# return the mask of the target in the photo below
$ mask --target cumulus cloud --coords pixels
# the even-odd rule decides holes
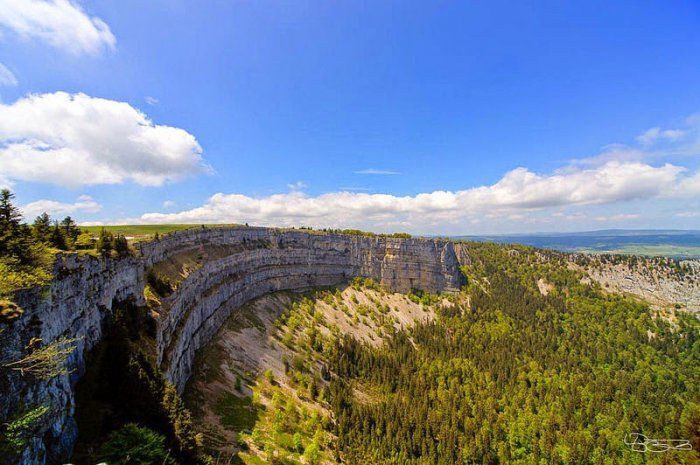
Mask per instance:
[[[34,39],[43,41],[55,47],[76,55],[84,54],[95,55],[115,47],[116,40],[108,25],[101,19],[87,15],[79,5],[69,0],[0,0],[0,27],[13,32],[23,39]]]
[[[19,83],[15,76],[4,64],[0,63],[0,86],[15,86]]]
[[[518,168],[507,173],[495,184],[458,191],[437,191],[408,196],[354,192],[336,192],[313,196],[297,191],[263,197],[218,193],[209,198],[203,206],[175,213],[146,213],[136,220],[143,223],[248,223],[260,225],[334,227],[356,227],[380,231],[405,230],[423,232],[448,226],[477,222],[484,218],[500,218],[514,222],[528,220],[531,212],[588,205],[601,205],[627,201],[661,198],[683,194],[675,186],[693,178],[686,176],[684,168],[668,164],[655,167],[644,163],[611,161],[601,166],[587,169],[573,169],[546,175],[534,173],[525,168]],[[620,217],[612,220],[629,219]]]
[[[59,216],[72,215],[78,213],[95,213],[101,210],[101,205],[89,196],[84,195],[79,197],[74,203],[64,203],[52,200],[40,200],[32,202],[21,207],[23,215],[30,221],[37,216],[45,212],[52,216]]]
[[[0,172],[6,180],[34,181],[73,187],[84,185],[115,184],[131,181],[141,185],[157,186],[169,181],[175,181],[191,174],[208,170],[201,157],[202,150],[194,136],[179,128],[154,124],[144,113],[126,103],[79,94],[57,93],[30,95],[11,104],[0,104]]]

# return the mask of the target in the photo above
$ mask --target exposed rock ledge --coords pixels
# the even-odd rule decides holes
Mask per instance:
[[[71,254],[58,256],[54,271],[54,280],[48,289],[36,289],[19,293],[15,300],[25,311],[20,319],[5,327],[0,336],[0,360],[13,360],[32,337],[41,337],[46,343],[61,337],[80,338],[77,349],[69,361],[72,373],[41,384],[29,385],[16,373],[0,373],[0,421],[10,419],[20,405],[45,405],[51,407],[35,437],[24,452],[20,464],[63,463],[70,455],[77,433],[74,419],[74,385],[85,370],[85,354],[101,340],[104,322],[116,304],[127,302],[143,305],[144,276],[146,271],[180,254],[217,248],[217,255],[189,273],[164,302],[157,330],[156,354],[166,377],[182,391],[191,372],[195,352],[207,343],[235,308],[252,299],[270,292],[336,284],[355,276],[370,277],[395,291],[407,291],[413,288],[434,292],[456,291],[463,282],[453,244],[447,241],[312,233],[303,231],[260,228],[192,228],[174,233],[154,242],[140,244],[138,257],[118,260],[81,257]]]

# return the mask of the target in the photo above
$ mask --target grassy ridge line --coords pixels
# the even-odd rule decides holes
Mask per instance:
[[[248,227],[248,225],[238,224],[233,223],[229,224],[224,224],[215,223],[211,224],[163,224],[141,225],[108,225],[80,226],[81,229],[90,233],[96,235],[103,229],[116,235],[117,234],[140,239],[147,239],[157,233],[161,235],[183,230],[198,228],[231,228]],[[353,235],[373,237],[412,238],[410,234],[400,232],[390,233],[376,233],[354,229],[315,229],[303,226],[295,227],[255,226],[250,226],[256,228],[265,228],[283,231],[300,231],[312,234],[332,234]]]
[[[176,231],[188,229],[201,226],[198,224],[156,224],[154,225],[118,225],[96,226],[81,226],[80,228],[89,232],[97,234],[104,228],[106,230],[114,234],[119,234],[131,236],[142,236],[158,234],[164,234]]]

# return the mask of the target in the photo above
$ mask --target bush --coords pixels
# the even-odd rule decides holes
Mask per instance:
[[[47,284],[51,278],[50,268],[53,260],[53,255],[48,252],[42,246],[33,247],[35,255],[33,264],[27,265],[22,265],[18,260],[13,257],[0,256],[0,296],[10,296],[16,291],[20,289],[24,289]]]
[[[19,415],[7,423],[0,425],[0,457],[14,456],[20,453],[26,446],[29,440],[34,434],[33,430],[36,425],[49,410],[47,406],[40,406],[29,411]]]
[[[95,248],[95,240],[91,234],[87,232],[82,232],[77,238],[75,242],[75,247],[80,250],[87,250]]]
[[[149,465],[174,464],[165,447],[165,437],[148,428],[131,423],[112,433],[107,442],[100,448],[100,460],[113,465]]]

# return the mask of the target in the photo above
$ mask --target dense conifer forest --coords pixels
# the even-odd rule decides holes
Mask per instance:
[[[453,304],[442,309],[437,320],[394,335],[382,348],[371,348],[346,335],[336,341],[331,363],[334,374],[330,390],[339,454],[349,463],[403,464],[500,463],[527,464],[576,463],[697,463],[700,446],[700,325],[693,315],[652,311],[643,303],[617,295],[607,295],[576,272],[568,270],[560,255],[538,252],[530,248],[473,243],[470,248],[473,265],[463,269],[469,280],[467,294],[453,298]],[[622,441],[627,433],[640,432],[651,438],[689,438],[695,450],[648,454],[634,452]],[[357,389],[375,393],[370,400],[359,401]],[[536,283],[543,278],[552,288],[545,296]]]

